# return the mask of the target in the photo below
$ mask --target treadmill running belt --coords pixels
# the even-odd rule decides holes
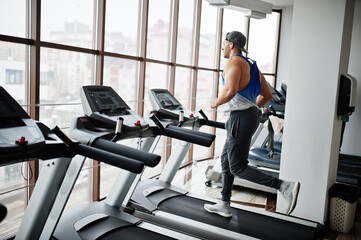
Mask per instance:
[[[117,240],[121,239],[142,240],[174,240],[176,239],[167,236],[138,227],[134,226],[130,226],[128,227],[124,227],[110,232],[99,238],[99,239],[104,240]]]
[[[204,209],[203,205],[209,202],[187,196],[177,196],[162,202],[159,206],[160,210],[195,220],[235,232],[262,239],[272,239],[279,240],[283,239],[288,240],[303,239],[301,240],[310,239],[318,239],[318,233],[317,229],[299,224],[247,211],[232,208],[232,218],[225,218],[215,214],[209,213]]]

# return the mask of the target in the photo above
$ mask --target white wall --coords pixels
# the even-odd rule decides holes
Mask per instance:
[[[356,0],[355,4],[355,8],[353,26],[351,46],[350,59],[348,73],[355,77],[357,80],[358,87],[357,94],[357,99],[355,108],[355,112],[350,116],[350,121],[346,125],[341,151],[343,153],[361,156],[361,145],[360,147],[361,139],[361,0]]]
[[[281,28],[280,35],[279,52],[279,56],[277,70],[277,80],[276,89],[280,89],[281,83],[286,83],[287,85],[289,74],[289,54],[290,50],[291,34],[291,30],[293,11],[293,7],[289,7],[282,10]]]
[[[357,98],[355,110],[346,126],[341,151],[342,153],[361,156],[361,149],[360,145],[361,139],[361,70],[361,0],[355,0],[355,6],[354,17],[352,34],[351,47],[348,72],[350,74],[356,78],[358,83]],[[276,88],[279,89],[282,82],[287,84],[289,76],[289,62],[290,46],[292,27],[293,7],[288,7],[282,10],[282,16],[280,42],[279,57],[277,76],[277,84]]]
[[[341,124],[336,115],[336,106],[339,75],[347,72],[348,58],[351,30],[349,22],[344,26],[346,0],[294,0],[289,61],[288,87],[285,124],[284,141],[282,150],[281,171],[280,178],[302,182],[297,206],[294,212],[295,216],[323,223],[325,222],[327,215],[328,200],[327,196],[328,188],[335,182],[336,176],[337,163]],[[280,196],[277,202],[277,211],[282,211],[286,205]]]

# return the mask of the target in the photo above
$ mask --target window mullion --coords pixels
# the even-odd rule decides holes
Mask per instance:
[[[147,40],[148,17],[149,4],[149,0],[143,0],[142,3],[144,4],[140,4],[141,17],[140,30],[140,56],[142,60],[140,63],[139,71],[138,88],[138,96],[137,98],[138,102],[137,113],[141,116],[143,116],[144,100],[143,102],[145,95],[145,80],[146,62]]]
[[[216,35],[217,42],[216,53],[215,55],[216,57],[215,61],[216,61],[215,65],[217,71],[213,74],[214,78],[213,85],[213,89],[212,98],[217,97],[218,95],[218,88],[219,84],[218,83],[219,79],[220,63],[221,52],[222,40],[222,31],[223,21],[224,9],[222,8],[218,8],[217,29]],[[210,157],[212,158],[214,157],[215,149],[215,142],[213,143],[210,149]],[[217,119],[217,111],[212,111],[211,119]],[[210,133],[215,134],[216,132],[216,128],[212,128],[211,130],[212,132]]]
[[[95,8],[95,14],[96,14],[94,26],[95,29],[93,37],[94,41],[93,42],[95,45],[99,53],[96,57],[95,76],[95,81],[97,85],[102,85],[103,83],[104,59],[104,50],[105,28],[105,19],[106,1],[104,0],[94,0]]]
[[[93,71],[92,73],[95,77],[95,82],[98,86],[103,84],[104,59],[104,50],[105,28],[105,18],[106,0],[94,0],[94,16],[95,14],[94,21],[94,27],[95,31],[93,33],[93,45],[94,43],[99,54],[95,56],[96,60],[95,65],[95,74]],[[90,197],[92,201],[98,201],[100,198],[100,187],[101,171],[101,167],[100,162],[96,160],[92,160],[92,165],[93,165],[91,177],[91,182],[89,182],[90,193]]]
[[[41,16],[40,12],[41,6],[41,1],[32,0],[30,7],[30,28],[28,34],[35,44],[30,46],[30,50],[29,67],[32,71],[30,71],[29,80],[29,99],[30,101],[29,114],[32,119],[39,120],[39,107],[38,105],[40,101],[40,44],[40,28]],[[32,177],[29,181],[29,189],[27,199],[30,199],[32,193],[35,187],[36,181],[39,175],[39,163],[38,159],[37,161],[32,161],[29,163],[30,169],[32,169]]]

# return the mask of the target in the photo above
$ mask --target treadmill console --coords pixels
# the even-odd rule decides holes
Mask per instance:
[[[24,146],[26,146],[26,151],[31,151],[35,149],[43,147],[45,144],[45,140],[41,131],[37,125],[17,102],[9,94],[3,87],[0,87],[0,166],[16,162],[14,156],[24,151]],[[17,159],[17,161],[21,161],[24,159]],[[24,157],[24,154],[20,154]]]
[[[194,114],[194,113],[189,110],[184,108],[180,103],[168,90],[164,89],[151,89],[149,92],[150,100],[152,107],[158,114],[161,117],[173,119],[178,119],[180,113],[182,110],[184,114],[184,118],[188,118],[195,115]]]
[[[105,86],[91,85],[93,86],[83,86],[80,90],[81,99],[84,112],[89,118],[101,124],[115,128],[118,118],[123,118],[123,127],[126,129],[145,127],[149,126],[147,122],[141,117],[132,110],[130,108],[123,100],[111,87]]]

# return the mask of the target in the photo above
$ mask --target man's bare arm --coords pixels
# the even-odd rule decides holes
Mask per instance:
[[[263,107],[266,103],[272,99],[272,93],[270,88],[263,74],[260,72],[261,89],[261,93],[260,94],[257,98],[256,103],[258,107]]]

